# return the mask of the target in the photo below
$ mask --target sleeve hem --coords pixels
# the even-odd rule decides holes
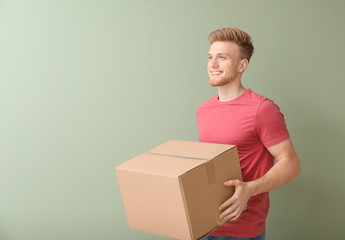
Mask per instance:
[[[263,145],[267,148],[273,146],[282,142],[290,138],[290,137],[289,133],[288,135],[281,136],[281,137],[268,142]]]

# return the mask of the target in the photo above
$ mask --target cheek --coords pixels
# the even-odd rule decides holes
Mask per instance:
[[[208,63],[207,67],[207,71],[209,75],[211,74],[210,71],[211,68]]]

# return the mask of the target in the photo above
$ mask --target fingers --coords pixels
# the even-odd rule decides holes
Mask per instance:
[[[240,206],[231,205],[230,207],[221,213],[219,217],[220,219],[228,221],[229,220],[234,220],[238,219],[242,212]]]
[[[247,203],[239,200],[238,196],[234,195],[232,197],[222,204],[219,208],[219,210],[224,210],[219,216],[220,219],[228,221],[229,220],[236,220],[242,213],[244,211],[247,209]]]
[[[223,210],[219,217],[220,219],[228,221],[229,220],[234,220],[238,219],[244,210],[246,210],[248,198],[245,189],[245,183],[239,180],[229,180],[223,183],[226,186],[232,187],[231,186],[235,187],[235,191],[232,197],[230,198],[222,204],[220,205],[219,210]]]
[[[225,202],[219,207],[219,210],[221,210],[229,206],[234,202],[237,201],[236,194],[235,194]],[[229,186],[234,186],[236,189],[236,185],[240,184],[238,180],[229,180],[225,182],[224,181],[224,185]]]
[[[228,221],[229,220],[235,220],[239,218],[242,213],[243,212],[247,209],[247,205],[246,203],[243,207],[241,204],[238,204],[234,203],[221,213],[219,216],[220,219]]]
[[[222,210],[227,207],[231,205],[232,205],[233,201],[233,198],[231,198],[226,201],[221,205],[220,204],[219,210]]]

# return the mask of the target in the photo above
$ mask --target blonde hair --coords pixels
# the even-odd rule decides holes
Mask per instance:
[[[233,28],[229,27],[231,28],[225,28],[216,30],[210,33],[209,37],[208,38],[209,43],[211,44],[216,41],[228,41],[236,43],[240,48],[241,53],[241,57],[248,60],[249,63],[251,57],[254,52],[254,47],[252,43],[251,37],[245,32],[237,28]]]

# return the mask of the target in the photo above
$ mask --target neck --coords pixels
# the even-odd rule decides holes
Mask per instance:
[[[233,82],[226,85],[218,87],[218,91],[219,101],[223,102],[228,101],[230,101],[240,96],[246,90],[241,83],[242,82],[235,83],[237,82]]]

